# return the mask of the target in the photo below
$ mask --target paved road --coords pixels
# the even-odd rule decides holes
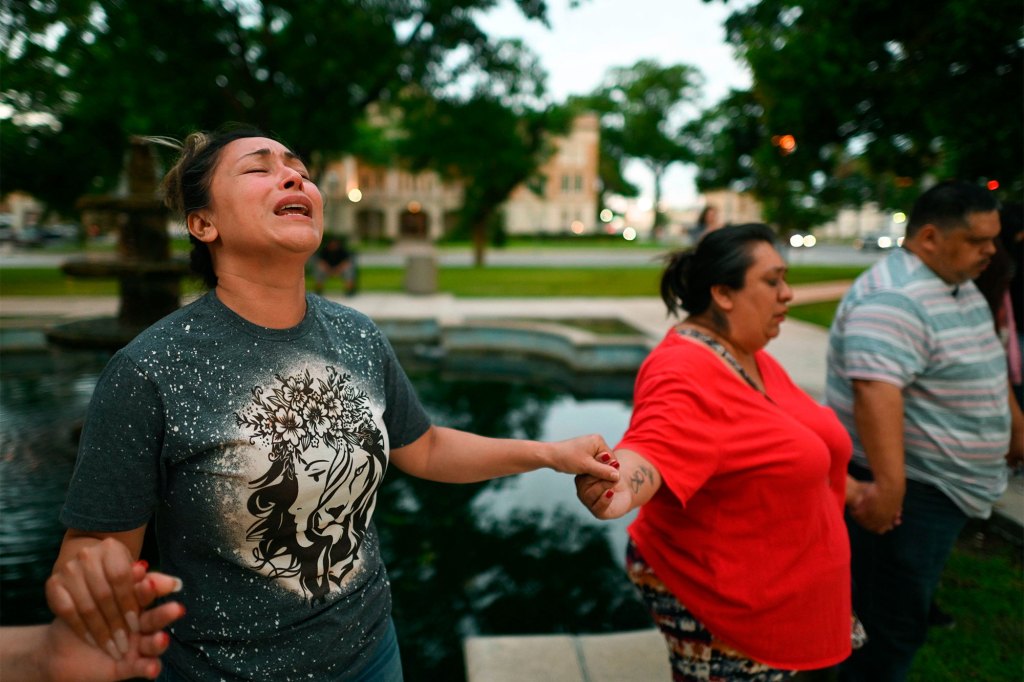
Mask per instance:
[[[622,248],[519,248],[507,250],[489,249],[486,255],[487,265],[493,267],[528,267],[533,266],[564,267],[608,267],[613,266],[660,267],[662,257],[671,247],[660,250],[635,247],[625,243]],[[784,249],[791,264],[810,265],[871,265],[881,256],[881,252],[861,252],[849,246],[823,244],[810,249]],[[67,260],[79,257],[73,254],[13,249],[7,244],[0,251],[0,267],[56,267]],[[386,251],[359,254],[359,262],[364,265],[401,267],[411,255],[429,252],[429,248],[415,245],[400,245]],[[436,252],[439,264],[445,267],[468,267],[473,263],[470,249],[444,249]]]

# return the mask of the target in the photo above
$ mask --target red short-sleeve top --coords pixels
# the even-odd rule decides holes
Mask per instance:
[[[668,588],[715,636],[755,660],[784,669],[811,669],[835,664],[850,655],[850,550],[843,518],[846,467],[851,453],[851,439],[833,413],[797,387],[778,363],[763,350],[755,355],[768,397],[748,385],[707,346],[671,331],[647,358],[637,376],[631,425],[618,447],[636,451],[657,467],[664,484],[642,509],[628,530],[641,554]]]

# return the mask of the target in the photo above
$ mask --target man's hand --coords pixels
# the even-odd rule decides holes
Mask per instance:
[[[882,534],[892,530],[901,523],[902,506],[904,494],[904,490],[895,488],[887,489],[874,482],[861,483],[857,498],[850,505],[850,513],[859,525],[872,532]]]

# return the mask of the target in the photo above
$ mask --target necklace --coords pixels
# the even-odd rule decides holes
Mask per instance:
[[[763,395],[766,399],[771,400],[765,391],[757,385],[753,379],[744,369],[735,358],[722,343],[704,332],[695,329],[687,328],[677,328],[676,330],[679,335],[696,339],[704,343],[723,358],[750,386]]]

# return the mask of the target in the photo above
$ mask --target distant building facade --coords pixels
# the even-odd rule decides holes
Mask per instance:
[[[462,183],[444,180],[434,171],[411,172],[402,168],[374,166],[350,155],[326,167],[320,187],[325,196],[325,230],[345,234],[357,241],[386,239],[391,240],[435,241],[455,227],[463,196]],[[507,234],[560,233],[588,233],[597,231],[599,126],[596,114],[584,114],[575,119],[568,135],[554,138],[554,154],[537,172],[543,180],[541,196],[524,185],[515,188],[502,208]]]
[[[725,189],[706,191],[703,196],[704,202],[701,209],[705,206],[713,206],[718,209],[720,220],[723,225],[757,222],[763,222],[763,209],[761,203],[749,192],[737,192]]]
[[[12,191],[0,198],[0,223],[12,229],[17,233],[38,224],[44,210],[43,205],[32,196],[20,191]]]
[[[567,136],[555,138],[556,151],[538,172],[544,180],[542,196],[522,184],[514,190],[503,207],[508,234],[546,233],[551,234],[565,233],[590,234],[599,231],[598,220],[599,186],[598,169],[600,134],[597,114],[583,114],[575,119]]]
[[[828,222],[816,229],[816,234],[821,237],[840,240],[864,236],[874,233],[897,233],[901,235],[903,231],[903,225],[898,221],[894,221],[892,212],[881,210],[878,205],[872,202],[868,202],[859,207],[841,209],[834,220]]]

